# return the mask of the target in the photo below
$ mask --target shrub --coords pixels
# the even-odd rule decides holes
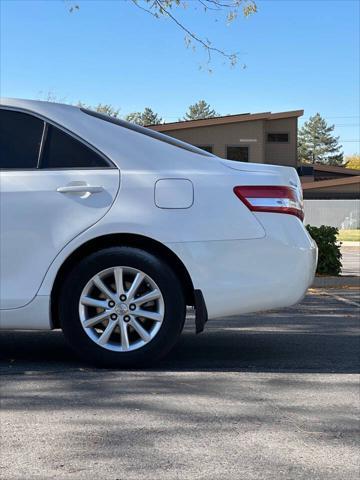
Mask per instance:
[[[317,269],[317,274],[324,275],[332,275],[337,276],[340,274],[342,265],[341,260],[342,255],[340,251],[340,246],[337,242],[338,229],[334,227],[322,225],[323,226],[317,227],[307,225],[306,227],[309,233],[316,243],[319,250],[319,255]]]

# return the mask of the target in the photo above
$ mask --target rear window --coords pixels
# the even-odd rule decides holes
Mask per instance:
[[[204,156],[213,157],[211,153],[186,143],[164,134],[126,121],[84,108],[81,108],[81,111],[87,114],[105,121],[139,133],[182,149],[190,151],[194,153],[199,154]]]
[[[109,167],[109,164],[99,155],[94,151],[76,139],[59,129],[49,124],[48,127],[44,152],[41,161],[41,168],[64,168],[68,169],[75,168],[102,168]]]

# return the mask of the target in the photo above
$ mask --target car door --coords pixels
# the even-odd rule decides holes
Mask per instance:
[[[31,114],[7,109],[0,109],[0,309],[13,309],[26,305],[34,298],[51,263],[63,247],[75,237],[101,219],[111,207],[119,188],[119,170],[98,152],[69,133]]]

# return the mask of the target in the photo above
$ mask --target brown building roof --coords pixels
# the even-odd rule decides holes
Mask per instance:
[[[339,186],[353,184],[359,184],[360,187],[360,177],[358,174],[357,176],[353,176],[349,178],[340,178],[328,180],[324,180],[304,183],[302,185],[303,190],[319,189]]]
[[[223,116],[205,119],[181,121],[154,125],[148,125],[147,127],[157,131],[167,131],[176,130],[199,127],[227,124],[260,120],[274,120],[293,117],[299,117],[303,115],[304,111],[302,110],[297,110],[293,111],[289,111],[276,113],[266,112],[252,114],[248,113]]]
[[[360,175],[360,170],[352,169],[347,168],[339,166],[335,166],[321,165],[316,164],[313,166],[314,170],[321,172],[334,173],[334,174],[358,176]]]

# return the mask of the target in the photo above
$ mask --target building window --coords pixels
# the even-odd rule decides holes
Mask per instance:
[[[211,145],[198,145],[197,147],[207,152],[212,153],[213,153],[213,146]]]
[[[289,141],[289,134],[287,133],[268,133],[267,136],[267,141],[270,143],[288,143]]]
[[[247,162],[249,161],[249,147],[245,146],[228,146],[227,149],[227,159],[236,161]]]

